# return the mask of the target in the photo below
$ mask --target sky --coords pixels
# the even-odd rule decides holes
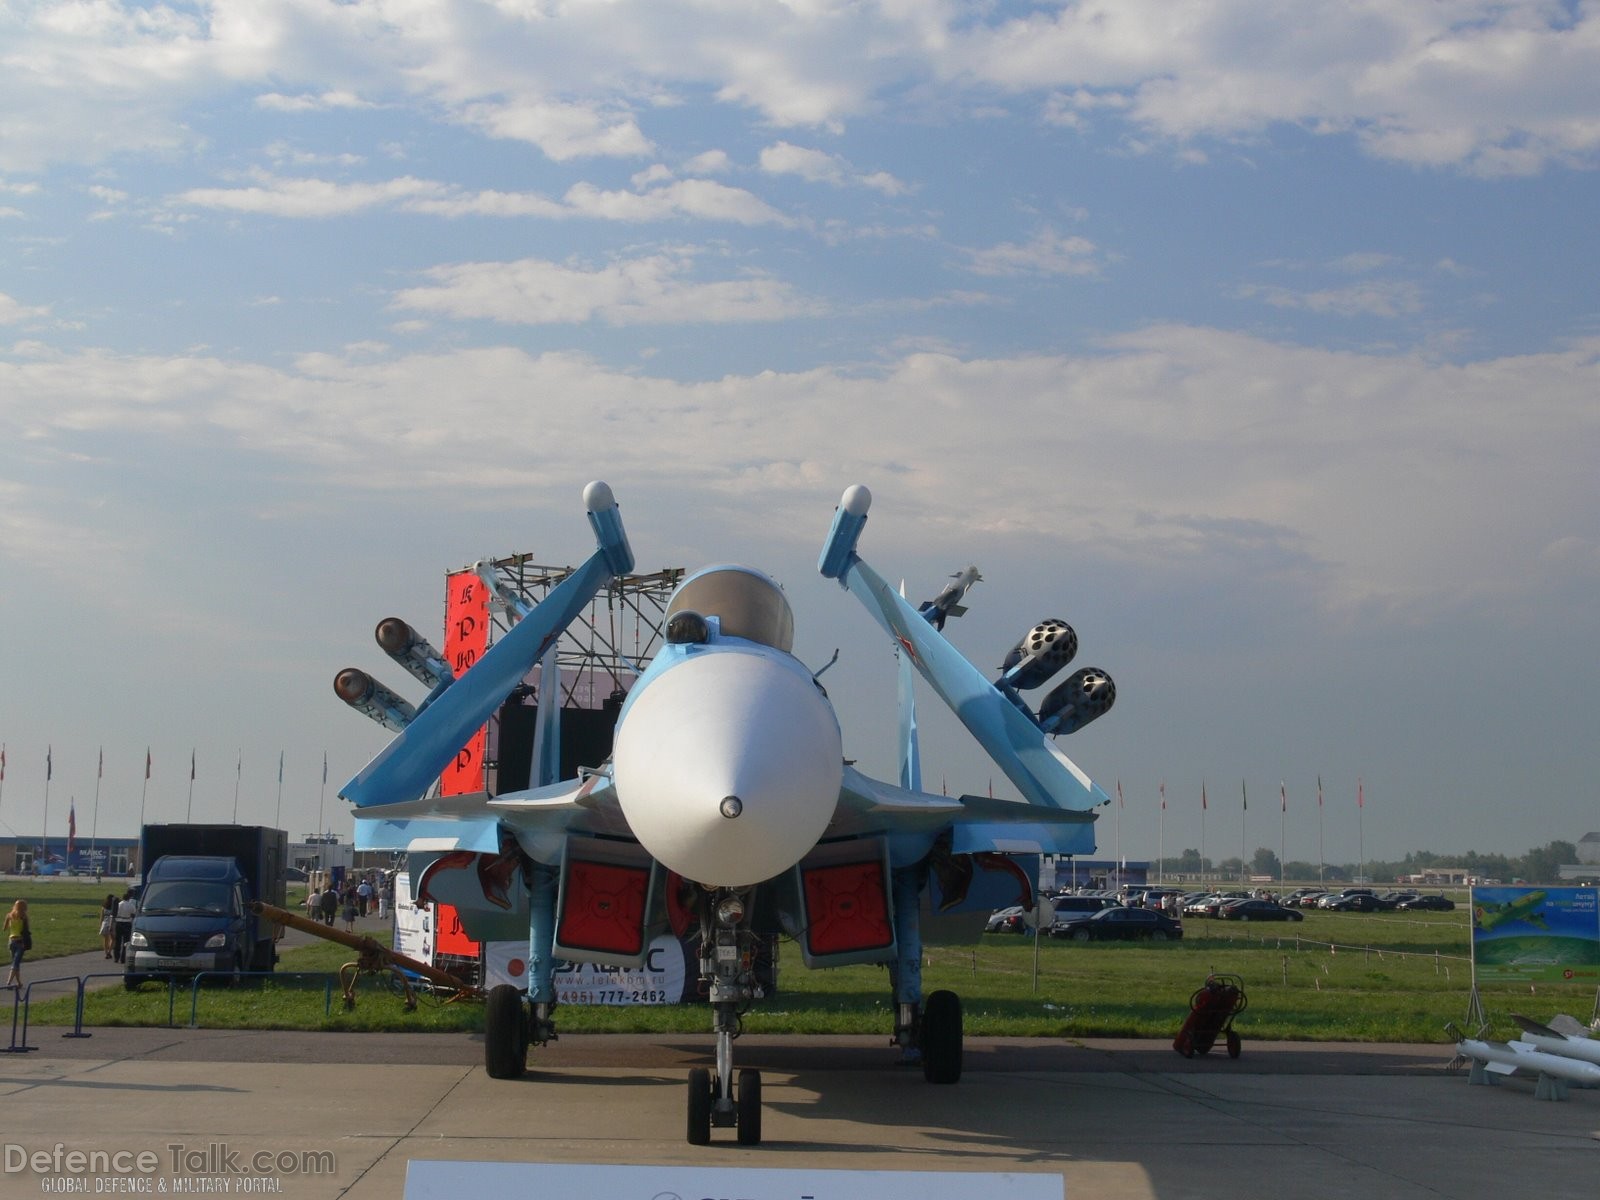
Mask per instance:
[[[1332,864],[1422,851],[1514,853],[1600,828],[1595,698],[1600,586],[1600,4],[1589,2],[1174,0],[954,3],[938,0],[233,0],[223,4],[2,0],[0,46],[0,833],[64,838],[69,805],[83,834],[132,835],[140,818],[255,821],[350,833],[337,791],[388,736],[337,702],[331,677],[354,664],[421,699],[370,638],[390,613],[439,636],[445,572],[490,555],[577,564],[593,549],[579,497],[591,478],[611,483],[642,569],[744,561],[782,581],[796,610],[798,655],[827,674],[851,759],[894,778],[894,660],[868,614],[815,569],[834,504],[849,484],[874,493],[862,556],[921,600],[970,562],[984,574],[947,636],[986,671],[1038,619],[1063,618],[1118,687],[1113,712],[1060,745],[1125,805],[1103,812],[1100,850],[1143,859],[1201,846],[1215,859],[1258,848]],[[1005,780],[923,694],[925,781],[952,791],[1007,793]]]

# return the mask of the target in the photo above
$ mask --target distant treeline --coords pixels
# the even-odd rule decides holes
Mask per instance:
[[[1247,868],[1247,874],[1295,880],[1349,879],[1361,874],[1374,883],[1390,883],[1434,869],[1464,870],[1478,879],[1497,879],[1508,883],[1515,879],[1549,884],[1559,879],[1559,866],[1578,862],[1576,845],[1569,841],[1557,840],[1519,856],[1480,853],[1442,854],[1425,851],[1410,852],[1400,861],[1371,860],[1365,863],[1320,864],[1290,859],[1281,872],[1278,855],[1268,847],[1257,848]],[[1166,872],[1193,875],[1204,873],[1236,878],[1241,872],[1241,860],[1237,856],[1220,860],[1202,859],[1198,849],[1189,848],[1163,861]]]

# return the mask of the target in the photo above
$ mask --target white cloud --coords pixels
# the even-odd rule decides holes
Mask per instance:
[[[732,165],[728,154],[721,150],[710,150],[695,156],[684,163],[683,168],[688,174],[703,175],[724,174],[731,170]]]
[[[264,178],[260,184],[241,188],[192,188],[174,197],[176,203],[196,207],[289,218],[323,218],[347,215],[411,200],[440,196],[446,190],[442,184],[410,177],[402,177],[375,183],[343,183],[314,179]]]
[[[257,107],[265,110],[290,113],[338,110],[371,109],[377,106],[348,91],[328,91],[317,95],[303,94],[292,96],[275,93],[266,93],[257,96],[255,102]]]
[[[681,252],[631,259],[589,269],[534,259],[503,263],[470,263],[434,268],[426,273],[432,284],[399,292],[393,302],[396,308],[428,312],[457,319],[491,319],[502,323],[536,325],[581,323],[596,320],[616,325],[747,322],[793,318],[817,311],[817,307],[777,280],[754,274],[731,280],[699,281],[691,278],[693,255]]]
[[[930,83],[974,113],[1000,93],[1035,100],[1045,120],[1066,125],[1127,120],[1145,138],[1247,137],[1278,123],[1357,137],[1372,154],[1424,165],[1457,167],[1487,175],[1527,174],[1557,163],[1593,165],[1600,150],[1600,122],[1591,81],[1600,73],[1600,9],[1583,6],[1398,0],[1382,5],[1285,6],[1272,0],[1133,0],[976,9],[946,4],[815,4],[719,0],[688,6],[645,0],[541,8],[507,5],[459,9],[435,3],[260,4],[193,11],[121,0],[42,0],[0,16],[5,71],[0,72],[0,169],[178,151],[199,141],[183,110],[194,97],[254,89],[257,110],[278,115],[410,106],[431,116],[537,146],[552,160],[649,155],[652,143],[635,110],[666,111],[697,94],[751,110],[770,126],[837,130],[859,116],[892,108],[924,117]]]
[[[636,191],[607,191],[589,184],[575,184],[559,202],[539,194],[493,191],[467,192],[441,182],[405,176],[376,182],[347,182],[310,178],[287,178],[257,172],[250,186],[189,189],[171,198],[170,204],[303,220],[336,217],[387,208],[452,218],[475,216],[560,218],[582,217],[621,222],[647,222],[691,218],[755,226],[763,225],[792,226],[796,223],[745,190],[702,179],[674,181]]]
[[[7,294],[0,292],[0,325],[17,324],[48,316],[49,307],[26,306]]]
[[[1274,285],[1244,285],[1235,292],[1241,299],[1258,299],[1270,306],[1340,316],[1358,316],[1397,317],[1421,312],[1423,305],[1422,288],[1408,281],[1375,281],[1345,287],[1313,290],[1296,290]]]
[[[604,437],[611,480],[637,502],[685,513],[749,489],[763,492],[762,515],[779,529],[792,508],[807,513],[846,481],[882,485],[915,520],[902,527],[909,542],[948,542],[952,530],[1026,531],[1031,544],[1071,544],[1083,553],[1141,563],[1150,571],[1251,548],[1252,568],[1296,575],[1326,613],[1393,621],[1470,604],[1501,606],[1511,620],[1541,563],[1586,572],[1595,561],[1592,468],[1600,427],[1595,404],[1600,338],[1556,352],[1444,366],[1415,357],[1327,353],[1204,328],[1163,326],[1120,338],[1096,354],[983,359],[912,353],[875,374],[828,369],[748,374],[690,383],[610,370],[579,356],[498,348],[395,357],[366,344],[347,354],[305,356],[290,370],[202,357],[163,359],[78,352],[0,363],[0,417],[21,421],[34,445],[93,431],[117,434],[116,445],[152,433],[202,459],[243,446],[321,475],[321,486],[459,490],[459,462],[473,462],[474,495],[484,503],[583,484],[595,466],[570,450]],[[672,318],[676,305],[718,295],[684,278],[681,261],[656,257],[588,271],[547,263],[479,264],[436,272],[437,286],[408,293],[403,302],[453,317],[470,310],[497,317],[527,303],[551,320]],[[1517,479],[1516,504],[1483,480]]]
[[[776,175],[794,175],[813,183],[824,183],[837,187],[862,186],[890,196],[904,194],[909,188],[887,172],[862,173],[857,171],[842,157],[781,141],[762,149],[759,158],[760,168],[766,173]]]
[[[992,247],[964,251],[968,269],[977,274],[994,277],[1034,275],[1043,276],[1093,276],[1099,273],[1101,266],[1098,249],[1092,241],[1082,237],[1065,235],[1046,227],[1025,243],[1003,243]]]

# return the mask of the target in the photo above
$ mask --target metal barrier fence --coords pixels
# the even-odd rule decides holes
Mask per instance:
[[[102,972],[76,976],[62,976],[31,981],[20,991],[14,993],[11,1037],[5,1053],[36,1052],[40,1047],[27,1044],[33,988],[46,984],[71,982],[75,984],[74,1020],[72,1031],[60,1035],[64,1038],[88,1038],[94,1036],[84,1031],[84,1016],[88,980],[105,978],[126,979],[123,972]],[[198,1008],[201,983],[210,977],[232,981],[253,978],[282,980],[289,979],[319,979],[324,985],[324,1016],[331,1014],[334,988],[338,981],[338,972],[288,972],[276,971],[236,972],[229,970],[202,972],[192,977],[189,1028],[198,1028]],[[170,976],[163,979],[152,977],[147,982],[166,982],[168,997],[168,1028],[176,1028],[176,1000],[180,978]]]

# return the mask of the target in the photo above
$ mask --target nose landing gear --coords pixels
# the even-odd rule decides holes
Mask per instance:
[[[694,1145],[708,1145],[712,1127],[735,1127],[740,1145],[759,1145],[762,1135],[761,1072],[747,1068],[733,1074],[733,1042],[740,1033],[742,1008],[764,995],[754,970],[756,939],[750,927],[744,893],[730,888],[701,892],[698,902],[702,938],[700,957],[701,980],[707,984],[713,1011],[716,1040],[716,1069],[694,1068],[689,1072],[687,1106],[687,1143]]]

